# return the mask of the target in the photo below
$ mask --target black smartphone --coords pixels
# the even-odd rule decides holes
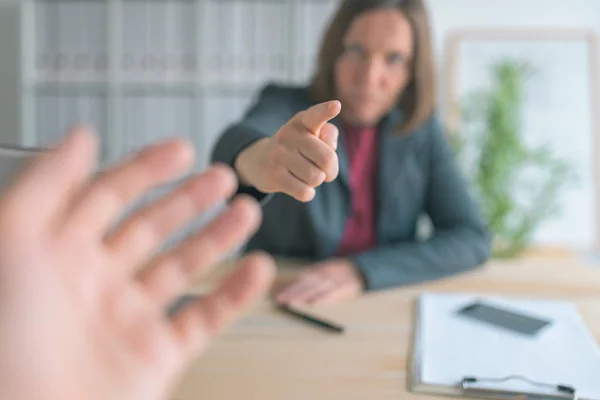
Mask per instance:
[[[530,336],[536,335],[544,328],[548,326],[552,323],[551,319],[536,317],[519,312],[502,308],[494,305],[486,304],[481,301],[477,301],[458,310],[459,315],[466,317],[485,323],[514,332]]]

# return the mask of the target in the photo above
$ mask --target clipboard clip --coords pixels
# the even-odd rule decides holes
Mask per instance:
[[[460,384],[462,390],[465,395],[471,395],[476,397],[499,398],[526,399],[565,399],[576,400],[576,389],[572,386],[561,384],[549,384],[534,381],[526,377],[519,375],[511,375],[503,378],[480,378],[471,376],[467,376],[463,378]],[[551,394],[541,394],[534,391],[517,391],[501,389],[493,389],[474,386],[478,383],[503,383],[512,380],[518,380],[526,383],[534,387],[550,389],[557,393]]]

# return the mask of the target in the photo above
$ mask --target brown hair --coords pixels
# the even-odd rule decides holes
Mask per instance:
[[[368,11],[385,8],[391,8],[400,11],[411,23],[414,34],[414,56],[410,66],[410,80],[399,99],[397,105],[403,114],[403,123],[398,128],[399,133],[407,133],[417,128],[429,118],[434,110],[436,93],[435,82],[435,70],[431,36],[427,12],[422,0],[345,0],[337,11],[326,32],[319,51],[316,73],[311,84],[311,91],[318,102],[334,99],[336,95],[334,80],[334,65],[343,51],[343,38],[354,19],[359,15]]]

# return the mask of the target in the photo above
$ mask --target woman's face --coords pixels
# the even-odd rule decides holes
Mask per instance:
[[[409,21],[400,11],[389,9],[367,11],[357,17],[351,24],[343,40],[344,50],[335,65],[335,81],[337,98],[342,104],[342,117],[346,122],[357,125],[375,125],[394,106],[410,78],[410,66],[413,56],[413,32]]]

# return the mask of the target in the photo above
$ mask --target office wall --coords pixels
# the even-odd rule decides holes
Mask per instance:
[[[430,10],[436,50],[440,66],[439,70],[441,83],[444,79],[445,46],[448,35],[453,31],[468,28],[476,28],[573,29],[590,29],[600,36],[600,1],[594,0],[508,0],[504,1],[492,0],[426,0]],[[444,95],[443,85],[440,85],[440,97]]]

